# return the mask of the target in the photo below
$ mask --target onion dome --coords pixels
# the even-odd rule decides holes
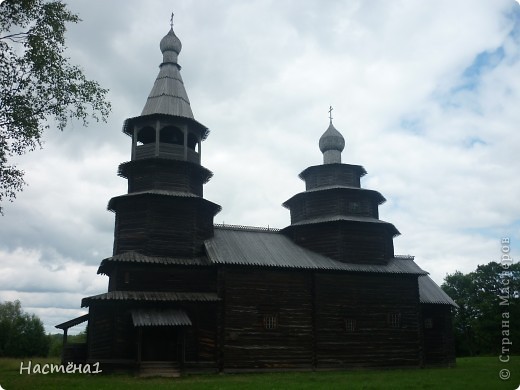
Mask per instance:
[[[182,47],[181,42],[171,27],[169,31],[160,41],[160,49],[163,54],[163,61],[160,65],[160,70],[141,115],[164,114],[177,116],[194,119],[189,100],[180,72],[181,68],[177,61]],[[170,25],[173,26],[173,20]]]
[[[177,36],[175,34],[172,27],[169,31],[162,39],[160,42],[160,49],[163,54],[168,51],[173,51],[179,54],[182,48],[182,46],[181,42]]]
[[[341,153],[345,146],[345,140],[341,133],[333,126],[331,118],[330,123],[328,128],[321,137],[319,141],[319,147],[324,156],[324,164],[341,163]]]
[[[173,63],[177,64],[177,59],[182,47],[181,41],[179,39],[175,34],[172,27],[166,35],[162,39],[160,42],[160,49],[163,54],[163,63]]]

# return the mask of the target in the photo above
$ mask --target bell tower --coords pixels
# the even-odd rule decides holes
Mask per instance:
[[[208,135],[208,129],[195,120],[180,72],[181,67],[178,63],[178,56],[182,47],[180,40],[174,33],[172,20],[171,30],[159,41],[163,58],[157,77],[140,116],[127,119],[124,123],[123,132],[131,137],[131,161],[120,164],[118,174],[128,180],[128,193],[111,199],[107,208],[115,212],[114,255],[133,251],[149,256],[194,257],[203,254],[203,241],[213,236],[213,218],[220,210],[220,206],[203,198],[203,185],[212,177],[212,173],[201,165],[201,145]]]
[[[306,168],[299,176],[306,183],[306,191],[296,194],[282,205],[290,210],[291,224],[281,231],[299,245],[337,260],[348,263],[379,264],[386,264],[388,260],[394,257],[393,237],[399,234],[394,225],[379,219],[378,207],[386,200],[379,192],[361,188],[360,179],[367,173],[362,166],[341,163],[341,154],[345,146],[343,135],[333,126],[331,114],[329,126],[319,140],[319,147],[323,155],[323,164]]]

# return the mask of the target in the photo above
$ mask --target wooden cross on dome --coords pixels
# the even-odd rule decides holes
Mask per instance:
[[[333,120],[332,115],[333,107],[331,106],[329,106],[329,111],[328,109],[329,114],[329,118],[331,123],[332,123],[332,118]]]
[[[171,15],[170,24],[171,28],[173,28],[173,22],[174,14],[173,11]]]

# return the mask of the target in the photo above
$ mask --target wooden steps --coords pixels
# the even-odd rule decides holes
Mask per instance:
[[[176,362],[166,361],[145,361],[140,363],[140,368],[138,374],[139,377],[168,377],[172,378],[176,377],[180,377],[180,370],[178,365]]]

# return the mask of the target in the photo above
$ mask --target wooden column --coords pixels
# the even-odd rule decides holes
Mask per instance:
[[[217,271],[217,294],[220,299],[217,303],[216,328],[216,356],[218,371],[223,373],[225,364],[224,362],[225,328],[225,271],[221,266]]]
[[[142,357],[142,327],[138,327],[137,342],[137,362],[140,366],[141,363]]]
[[[312,365],[313,369],[316,369],[318,365],[317,346],[317,307],[316,284],[316,272],[311,270],[311,303],[312,307],[311,311],[312,319],[311,318],[312,324]]]
[[[160,142],[160,122],[158,119],[156,122],[155,131],[156,135],[155,140],[155,156],[158,157],[160,152],[159,146]]]
[[[188,130],[186,126],[183,126],[183,133],[184,137],[183,144],[184,157],[184,161],[186,161],[188,160],[187,153],[188,145],[187,147]]]

